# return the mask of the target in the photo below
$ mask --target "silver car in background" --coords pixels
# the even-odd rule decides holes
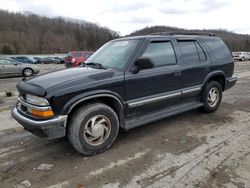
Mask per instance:
[[[0,58],[0,78],[7,77],[16,76],[20,76],[29,77],[38,73],[39,73],[39,69],[36,65],[30,64],[26,64],[16,61],[12,59],[8,59]]]
[[[234,60],[239,61],[243,61],[250,60],[250,52],[232,52],[233,58]]]

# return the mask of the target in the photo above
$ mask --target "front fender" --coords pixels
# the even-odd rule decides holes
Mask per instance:
[[[69,114],[72,110],[75,107],[79,104],[85,101],[90,99],[94,99],[102,97],[108,97],[113,99],[118,103],[121,110],[125,109],[124,108],[124,104],[123,100],[117,93],[107,90],[96,90],[98,91],[93,91],[84,93],[76,96],[69,100],[64,106],[61,112],[61,114]]]

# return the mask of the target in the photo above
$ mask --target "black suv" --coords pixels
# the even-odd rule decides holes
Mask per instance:
[[[237,77],[233,76],[234,64],[231,53],[222,40],[212,34],[203,35],[173,34],[165,34],[129,37],[118,39],[108,42],[89,58],[82,67],[73,68],[59,71],[40,76],[19,82],[17,88],[20,93],[17,104],[12,110],[12,116],[26,129],[38,136],[50,139],[67,136],[69,141],[76,150],[86,155],[90,155],[102,152],[109,148],[116,138],[120,129],[129,129],[196,108],[200,108],[205,112],[214,112],[220,105],[222,98],[222,92],[233,86],[237,82]]]

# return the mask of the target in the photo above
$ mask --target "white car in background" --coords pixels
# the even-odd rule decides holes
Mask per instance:
[[[235,60],[239,61],[243,61],[250,60],[250,52],[232,52],[233,58]]]

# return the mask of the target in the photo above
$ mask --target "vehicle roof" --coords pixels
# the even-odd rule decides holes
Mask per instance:
[[[189,35],[181,34],[175,34],[177,35],[171,34],[153,34],[151,35],[146,35],[132,36],[124,37],[112,40],[112,41],[127,40],[144,39],[149,38],[147,39],[154,38],[181,38],[185,39],[194,38],[218,38],[214,35],[212,35],[212,36],[208,34],[209,35],[202,34],[204,35],[194,35],[196,34],[192,35],[188,34]]]
[[[248,53],[245,51],[237,51],[235,52],[231,52],[234,53]]]
[[[75,53],[79,52],[88,53],[93,53],[93,51],[69,51],[69,53]]]
[[[2,60],[6,60],[15,61],[17,61],[11,58],[0,58]]]

